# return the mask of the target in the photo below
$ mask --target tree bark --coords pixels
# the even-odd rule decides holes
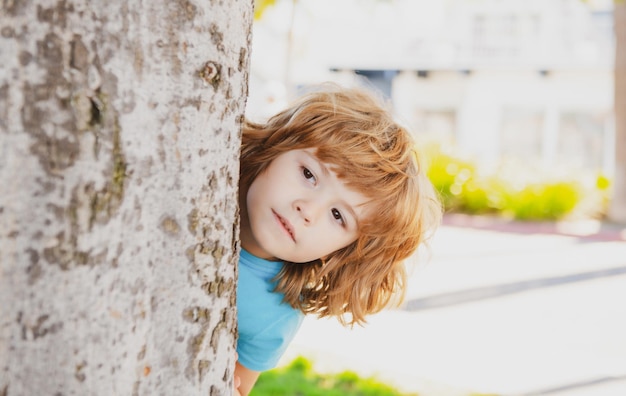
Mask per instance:
[[[130,2],[123,0],[101,2],[52,0],[5,1],[0,4],[0,395],[231,395],[236,329],[236,266],[238,246],[238,210],[237,203],[240,133],[247,93],[252,12],[252,1],[223,2],[194,0]]]
[[[613,194],[609,210],[609,218],[613,221],[621,223],[626,223],[626,2],[622,0],[614,2],[614,25],[616,41],[614,94],[615,134],[615,170],[613,188]]]

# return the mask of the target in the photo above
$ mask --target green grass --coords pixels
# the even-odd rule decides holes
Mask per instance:
[[[372,377],[363,378],[351,371],[346,371],[336,374],[321,374],[314,372],[311,362],[301,356],[285,367],[279,368],[262,373],[249,396],[279,396],[283,395],[296,396],[417,396],[417,393],[402,393],[394,388],[379,381]]]
[[[303,357],[298,357],[287,366],[268,371],[262,373],[249,396],[418,396],[418,393],[403,393],[391,386],[383,383],[372,377],[363,378],[351,371],[346,371],[336,374],[320,374],[315,372],[310,361]],[[477,393],[468,392],[467,396],[498,396],[497,394]]]

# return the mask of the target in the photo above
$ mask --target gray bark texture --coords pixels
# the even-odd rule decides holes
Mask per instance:
[[[616,165],[615,170],[613,194],[609,211],[609,218],[613,221],[626,224],[626,2],[623,0],[614,2],[614,23],[616,42],[615,65],[615,94],[614,98],[615,120],[615,151]]]
[[[253,1],[180,0],[174,1],[5,0],[0,5],[0,396],[43,395],[231,395],[236,335],[236,268],[239,229],[237,200],[240,134],[247,94]]]

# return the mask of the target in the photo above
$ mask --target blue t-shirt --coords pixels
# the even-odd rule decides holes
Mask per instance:
[[[238,335],[237,349],[239,363],[250,370],[263,371],[274,368],[299,328],[304,317],[302,312],[283,302],[283,294],[274,292],[275,282],[271,281],[281,270],[283,263],[260,259],[241,248],[239,264],[239,276],[237,286]]]

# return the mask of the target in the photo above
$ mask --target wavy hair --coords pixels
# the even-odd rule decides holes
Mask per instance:
[[[441,220],[441,204],[431,184],[420,165],[414,142],[407,130],[394,121],[391,112],[385,103],[365,90],[326,85],[322,89],[306,94],[289,107],[262,124],[245,121],[243,129],[240,169],[240,197],[245,197],[249,187],[258,175],[265,170],[272,160],[283,153],[295,149],[314,148],[319,161],[333,165],[333,169],[346,186],[365,195],[373,206],[370,216],[360,223],[358,237],[355,242],[323,258],[307,263],[286,263],[276,279],[276,291],[282,293],[286,302],[305,313],[314,313],[321,317],[336,316],[343,325],[364,324],[366,315],[377,312],[394,302],[403,301],[406,283],[404,260],[414,253],[418,247],[430,237]]]

